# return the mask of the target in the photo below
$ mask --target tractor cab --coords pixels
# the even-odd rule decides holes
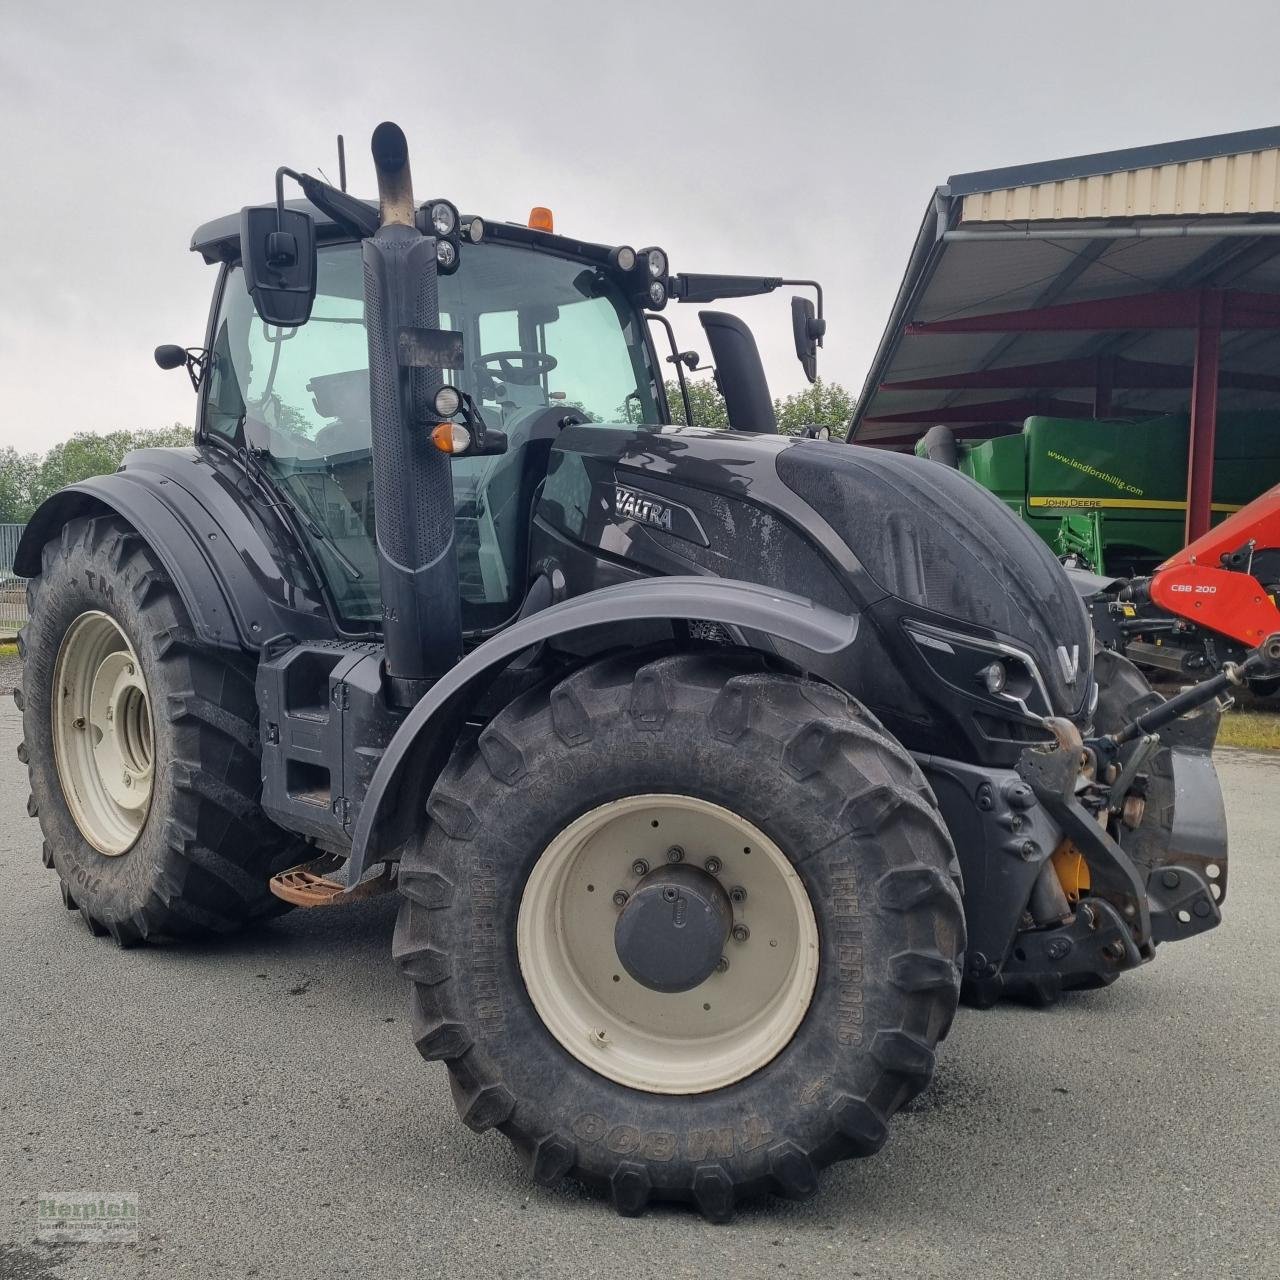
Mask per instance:
[[[640,311],[612,273],[577,256],[494,238],[488,243],[468,244],[455,273],[439,277],[440,327],[463,334],[464,363],[445,372],[444,381],[469,396],[488,427],[504,433],[508,447],[501,455],[455,457],[451,465],[464,630],[483,630],[505,621],[520,603],[529,512],[555,436],[566,422],[661,423],[668,420],[657,366]],[[238,263],[227,267],[214,319],[209,376],[200,426],[206,438],[244,448],[303,513],[302,527],[344,623],[372,623],[381,616],[376,559],[369,376],[360,245],[350,240],[322,245],[317,255],[316,300],[308,324],[292,329],[270,326],[256,315]]]
[[[600,246],[552,234],[547,210],[535,210],[536,227],[456,217],[447,201],[425,204],[419,217],[444,209],[453,269],[438,274],[439,329],[460,336],[463,358],[441,375],[475,410],[486,428],[506,438],[504,453],[461,453],[452,459],[453,504],[463,631],[472,634],[497,628],[518,610],[527,584],[529,518],[555,439],[570,424],[604,423],[659,427],[672,421],[648,319],[668,324],[658,315],[672,287],[701,300],[714,294],[687,282],[714,280],[737,295],[775,288],[782,280],[728,277],[669,277],[663,250]],[[314,302],[305,325],[271,325],[257,313],[240,259],[239,219],[225,218],[197,230],[192,248],[225,263],[213,310],[199,426],[203,440],[242,451],[298,511],[300,526],[344,630],[378,626],[382,613],[376,548],[372,429],[361,243],[303,201],[289,207],[310,212],[317,234]],[[671,361],[683,386],[683,364],[672,340]],[[813,307],[800,308],[801,321],[813,322]],[[771,430],[771,413],[760,420]]]

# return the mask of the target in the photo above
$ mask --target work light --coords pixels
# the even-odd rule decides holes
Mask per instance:
[[[430,209],[430,221],[436,237],[448,237],[453,235],[458,226],[458,213],[452,204],[443,200],[432,202]]]
[[[617,246],[609,252],[610,264],[617,270],[624,273],[630,273],[636,266],[637,258],[635,250],[629,246]]]
[[[452,418],[459,410],[461,406],[461,396],[458,390],[451,385],[445,384],[440,387],[435,394],[433,403],[435,412],[438,417],[444,419]]]

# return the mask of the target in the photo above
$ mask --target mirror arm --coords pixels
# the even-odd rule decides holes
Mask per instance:
[[[779,277],[758,277],[734,275],[715,275],[696,273],[679,273],[669,279],[669,297],[677,302],[704,303],[730,298],[757,296],[773,292],[784,283]]]
[[[287,176],[293,179],[301,185],[304,176],[286,166],[281,166],[276,170],[275,179],[275,192],[277,215],[277,230],[281,228],[284,210],[283,180]]]
[[[685,411],[685,422],[689,427],[694,425],[691,403],[685,377],[683,364],[671,322],[661,313],[645,313],[645,320],[659,322],[665,329],[669,340],[672,354],[665,359],[669,362],[673,363],[676,369],[679,388]]]
[[[825,332],[824,305],[824,296],[821,284],[815,280],[784,280],[780,282],[782,286],[798,288],[812,288],[816,296],[816,320],[819,327],[817,332],[813,335],[816,339],[818,346],[822,346]]]
[[[208,349],[201,347],[185,348],[186,361],[185,366],[194,391],[198,393],[207,370],[210,354]]]

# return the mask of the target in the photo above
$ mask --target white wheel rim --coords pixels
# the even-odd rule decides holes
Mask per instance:
[[[56,766],[67,806],[82,835],[95,849],[107,856],[118,856],[133,847],[146,820],[152,796],[154,768],[154,732],[148,689],[135,651],[116,621],[101,611],[87,611],[74,620],[63,637],[54,668],[52,730]]]
[[[802,879],[780,848],[751,823],[717,804],[678,794],[645,794],[612,801],[578,818],[551,842],[536,863],[522,896],[517,925],[518,959],[529,995],[544,1024],[569,1053],[608,1079],[636,1089],[665,1094],[697,1094],[726,1086],[766,1066],[789,1043],[809,1007],[817,977],[819,944],[816,920]],[[675,845],[690,866],[704,867],[708,858],[720,859],[716,877],[725,889],[745,889],[745,899],[734,904],[734,926],[745,925],[749,936],[725,942],[727,966],[688,992],[664,993],[651,990],[627,974],[614,949],[615,892],[629,892],[640,878],[633,866],[639,859],[656,869]]]

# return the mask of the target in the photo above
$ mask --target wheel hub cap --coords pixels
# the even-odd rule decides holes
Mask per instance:
[[[814,914],[803,880],[782,849],[750,821],[712,802],[679,793],[624,796],[583,814],[552,839],[533,866],[522,894],[517,920],[517,955],[526,990],[543,1024],[566,1051],[599,1074],[627,1087],[662,1094],[694,1094],[721,1088],[762,1068],[786,1048],[808,1010],[817,977],[819,940]]]
[[[145,821],[153,792],[154,742],[148,690],[137,655],[116,621],[101,611],[89,611],[76,618],[65,632],[55,665],[53,684],[53,734],[55,759],[64,797],[79,831],[94,848],[107,856],[121,855],[134,845]]]
[[[671,993],[689,991],[709,978],[720,964],[733,922],[732,904],[724,888],[708,872],[684,864],[655,869],[642,877],[618,917],[614,935],[617,956],[629,975],[650,990]]]

